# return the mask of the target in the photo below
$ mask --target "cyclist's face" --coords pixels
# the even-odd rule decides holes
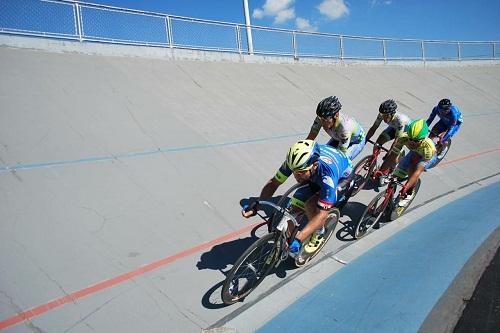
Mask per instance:
[[[385,114],[387,115],[383,115],[383,119],[385,123],[389,123],[393,118],[394,114]]]
[[[315,170],[316,170],[317,162],[315,162],[310,169],[306,170],[299,170],[293,171],[294,178],[298,181],[296,182],[302,183],[307,182],[311,177]]]
[[[333,126],[335,118],[334,117],[324,118],[320,117],[320,118],[322,125],[323,128],[331,128]]]
[[[412,148],[418,148],[422,142],[422,140],[411,140],[411,138],[408,142],[408,143],[411,149]]]
[[[307,169],[309,170],[299,171],[301,170],[293,171],[293,173],[294,177],[298,183],[303,183],[309,180],[309,179],[311,175],[311,169]]]

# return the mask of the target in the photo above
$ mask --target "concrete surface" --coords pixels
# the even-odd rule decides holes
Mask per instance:
[[[415,222],[411,225],[350,263],[343,269],[331,275],[260,328],[257,332],[275,332],[279,331],[298,332],[308,331],[317,332],[418,332],[451,332],[464,307],[463,294],[457,290],[447,291],[471,257],[471,264],[483,267],[488,264],[500,243],[500,222],[497,217],[500,213],[500,200],[496,194],[500,189],[500,181],[442,207]],[[432,321],[421,328],[434,305],[448,292],[456,296],[455,305],[448,301],[448,306],[435,314]],[[456,285],[467,286],[472,291],[483,270],[476,270],[464,275]],[[488,244],[485,255],[474,255],[484,244]],[[479,215],[476,209],[483,212],[480,219],[473,221]]]
[[[236,317],[250,308],[259,308],[263,296],[283,285],[306,272],[319,271],[326,259],[303,270],[284,269],[277,275],[271,276],[244,302],[228,307],[222,305],[219,296],[223,274],[254,239],[249,231],[258,220],[246,221],[239,215],[241,200],[255,195],[280,165],[289,145],[308,133],[318,101],[333,93],[341,98],[343,109],[369,128],[383,99],[396,98],[400,109],[412,117],[426,117],[437,100],[447,96],[462,109],[465,121],[445,161],[437,168],[424,175],[423,186],[414,203],[415,213],[432,211],[437,197],[449,202],[464,191],[471,191],[480,179],[493,179],[500,169],[499,118],[500,66],[338,66],[217,61],[185,61],[169,59],[101,55],[73,52],[15,48],[3,45],[0,49],[0,209],[3,218],[0,224],[0,326],[11,332],[37,331],[56,332],[77,332],[98,331],[197,332]],[[405,223],[396,223],[354,243],[347,227],[341,227],[327,250],[332,253],[357,248],[364,251],[387,232],[397,232]],[[343,221],[355,220],[376,192],[363,190],[345,209]],[[319,281],[306,279],[301,282],[305,290]]]

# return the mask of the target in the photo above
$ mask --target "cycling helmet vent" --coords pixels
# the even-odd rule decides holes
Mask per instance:
[[[331,96],[322,100],[318,105],[316,111],[317,116],[321,117],[322,118],[328,118],[332,117],[337,113],[339,112],[342,107],[341,103],[340,102],[336,96]]]
[[[287,155],[286,161],[289,168],[293,171],[298,171],[306,170],[310,169],[313,163],[318,159],[319,155],[319,149],[318,145],[315,141],[311,140],[300,140],[291,147]]]
[[[386,115],[395,113],[397,108],[397,104],[396,103],[393,99],[390,99],[385,101],[380,105],[379,109],[379,113]]]

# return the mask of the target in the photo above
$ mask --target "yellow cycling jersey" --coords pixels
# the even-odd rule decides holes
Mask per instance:
[[[424,161],[428,161],[432,159],[432,158],[436,153],[436,149],[434,143],[430,138],[426,138],[420,143],[418,147],[414,148],[410,147],[408,143],[410,140],[407,134],[403,132],[402,136],[397,139],[393,147],[393,151],[398,154],[405,145],[409,150],[414,152],[421,156]]]

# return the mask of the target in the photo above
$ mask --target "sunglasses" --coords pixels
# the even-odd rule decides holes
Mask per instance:
[[[424,140],[418,139],[409,139],[410,142],[415,144],[420,143]]]

